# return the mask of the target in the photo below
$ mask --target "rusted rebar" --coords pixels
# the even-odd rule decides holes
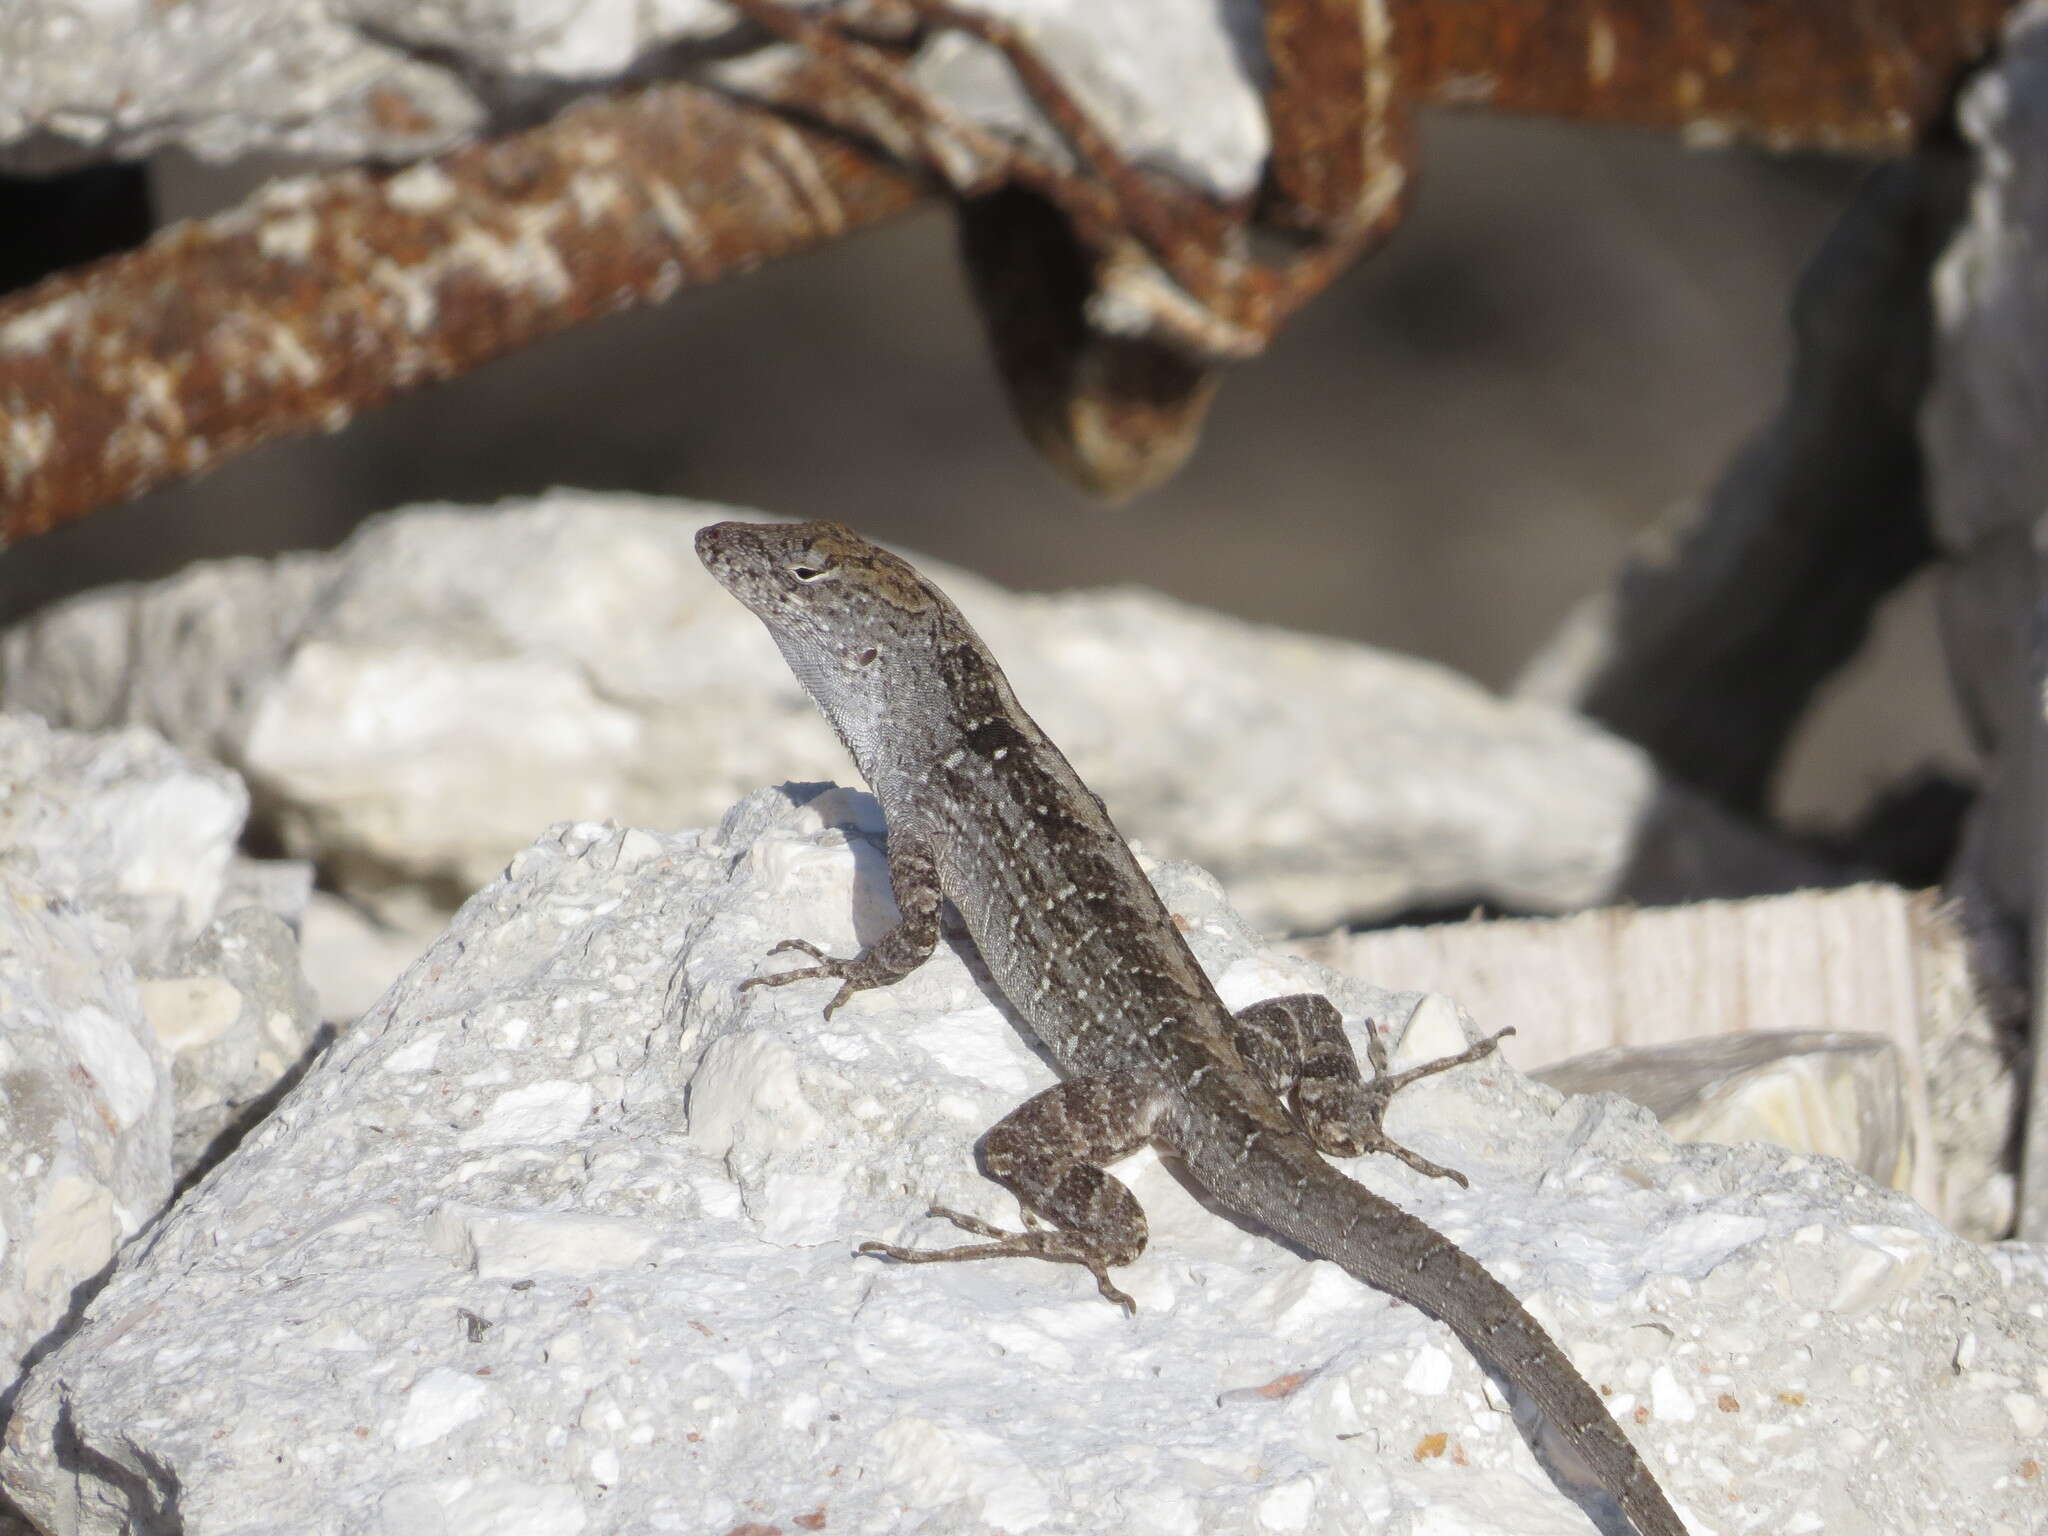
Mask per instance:
[[[1701,137],[1739,137],[1783,149],[1810,148],[1889,154],[1904,152],[1944,111],[1962,71],[1990,51],[2013,0],[1377,0],[1384,8],[1400,93],[1411,101],[1465,104],[1593,122],[1688,130]]]
[[[922,190],[915,174],[853,150],[841,139],[694,86],[674,85],[580,103],[547,124],[386,175],[350,171],[275,182],[229,213],[169,228],[141,249],[41,283],[0,306],[0,538],[13,541],[288,433],[339,426],[355,412],[406,388],[460,374],[486,360],[586,320],[732,274],[904,211]]]
[[[338,426],[357,410],[599,315],[723,277],[905,209],[922,185],[915,175],[816,126],[839,85],[822,69],[781,93],[816,110],[803,124],[686,84],[585,102],[548,124],[387,175],[347,172],[275,184],[229,214],[168,230],[138,252],[52,279],[0,303],[0,542],[15,540],[295,431]],[[1416,103],[1441,102],[1756,139],[1776,145],[1899,152],[1941,116],[1960,71],[1990,49],[2010,0],[1365,0],[1360,46],[1361,0],[1268,0],[1276,65],[1274,203],[1294,222],[1344,226],[1344,199],[1363,197],[1390,217],[1407,176],[1405,118]],[[1207,399],[1199,369],[1187,395]]]

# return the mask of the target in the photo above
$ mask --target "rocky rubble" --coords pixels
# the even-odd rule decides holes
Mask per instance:
[[[87,594],[34,617],[0,637],[0,701],[83,730],[140,722],[233,768],[257,788],[265,830],[347,896],[406,921],[422,894],[446,909],[490,878],[537,827],[570,816],[654,826],[703,826],[760,783],[843,772],[843,754],[757,625],[700,568],[691,545],[697,527],[744,510],[559,491],[494,509],[412,508],[372,522],[332,555],[201,564],[165,582]],[[1250,625],[1135,589],[1022,596],[926,561],[1004,663],[1021,698],[1115,812],[1126,835],[1214,870],[1255,923],[1300,931],[1399,911],[1481,901],[1532,912],[1822,884],[1834,871],[1759,835],[1660,778],[1644,753],[1558,708],[1502,700],[1446,668],[1354,644]]]
[[[196,0],[169,7],[132,0],[83,7],[60,0],[14,0],[0,21],[9,70],[0,80],[0,167],[38,172],[177,146],[210,160],[267,154],[396,161],[447,147],[532,104],[538,90],[613,84],[660,59],[663,75],[694,49],[706,60],[742,53],[742,67],[711,71],[740,86],[773,76],[778,53],[736,31],[731,11],[714,0],[602,0],[570,6],[517,4],[509,0],[448,0],[426,7],[403,0]],[[1170,0],[1003,0],[988,7],[1025,22],[1110,135],[1142,159],[1166,164],[1226,197],[1251,190],[1266,153],[1266,127],[1244,60],[1259,17],[1246,0],[1191,10]],[[925,46],[914,66],[920,79],[955,108],[996,127],[1047,133],[981,46],[943,36]]]
[[[252,886],[238,877],[233,857],[248,799],[232,773],[185,757],[142,728],[91,737],[51,729],[32,717],[0,716],[0,1359],[13,1364],[44,1345],[90,1292],[120,1246],[160,1213],[178,1178],[197,1169],[208,1146],[306,1054],[317,1020],[298,974],[297,943],[276,914],[242,904]]]
[[[246,1143],[125,1256],[78,1332],[28,1378],[0,1456],[0,1485],[51,1536],[177,1523],[184,1532],[878,1530],[1546,1532],[1585,1529],[1571,1469],[1538,1458],[1519,1414],[1440,1324],[1208,1212],[1148,1153],[1123,1169],[1152,1216],[1152,1248],[1122,1276],[1140,1311],[1126,1321],[1080,1272],[1019,1261],[911,1270],[852,1255],[859,1239],[945,1240],[922,1211],[935,1198],[1009,1224],[1013,1203],[974,1171],[974,1138],[1052,1076],[960,948],[824,1021],[816,986],[738,993],[776,939],[799,933],[841,953],[891,920],[877,809],[867,797],[815,786],[753,794],[707,833],[564,825],[523,851]],[[2032,1530],[2038,1521],[2048,1339],[2039,1267],[2003,1264],[1838,1163],[1763,1148],[1675,1147],[1643,1112],[1610,1097],[1564,1098],[1493,1060],[1418,1085],[1397,1099],[1390,1131],[1472,1176],[1470,1191],[1373,1159],[1348,1170],[1438,1225],[1521,1293],[1603,1391],[1697,1530]],[[1198,870],[1163,864],[1152,873],[1229,1002],[1326,987],[1355,1029],[1371,1015],[1402,1035],[1401,1061],[1453,1050],[1474,1027],[1447,999],[1385,992],[1265,949]]]

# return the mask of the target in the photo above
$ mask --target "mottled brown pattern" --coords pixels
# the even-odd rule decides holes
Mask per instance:
[[[816,523],[805,526],[810,530],[808,548],[812,557],[823,566],[854,560],[865,561],[864,591],[873,599],[883,601],[907,616],[929,611],[934,605],[930,588],[907,562],[875,547],[838,524]]]
[[[743,270],[909,208],[922,190],[915,178],[828,135],[689,85],[583,102],[549,123],[389,176],[351,170],[275,184],[233,211],[165,231],[141,250],[45,281],[0,303],[0,541],[9,543],[291,432],[329,428],[404,388],[460,374],[488,359],[573,325]]]
[[[1318,60],[1314,71],[1284,70],[1270,99],[1276,113],[1301,114],[1305,131],[1278,128],[1274,209],[1313,240],[1274,264],[1251,251],[1252,208],[1225,204],[1136,165],[1120,153],[1014,24],[938,0],[897,0],[923,27],[960,31],[996,49],[1071,152],[1072,167],[965,122],[910,81],[895,53],[781,0],[732,0],[740,13],[845,72],[847,91],[818,101],[820,114],[859,134],[881,108],[963,200],[962,235],[975,295],[1010,399],[1030,440],[1081,486],[1119,500],[1165,480],[1191,452],[1215,387],[1214,364],[1259,353],[1281,324],[1394,225],[1404,173],[1381,5],[1282,0],[1269,7],[1269,48],[1294,46],[1274,57]],[[1321,66],[1334,47],[1337,56],[1376,65],[1353,77]],[[1312,29],[1294,23],[1304,8],[1315,10]]]
[[[1125,161],[1012,27],[936,0],[896,0],[896,15],[981,36],[1000,50],[1075,153],[1069,171],[967,122],[910,85],[895,48],[873,46],[774,0],[733,0],[746,17],[808,49],[810,60],[774,88],[790,119],[683,84],[584,103],[541,127],[426,162],[427,178],[347,172],[301,180],[218,217],[165,231],[140,251],[54,278],[0,304],[0,544],[25,537],[291,433],[336,427],[357,411],[574,325],[838,236],[909,206],[928,171],[962,197],[962,246],[1005,389],[1029,439],[1078,485],[1113,500],[1148,490],[1177,471],[1195,446],[1223,361],[1256,355],[1290,316],[1395,226],[1412,179],[1412,107],[1434,101],[1858,152],[1899,153],[1943,118],[1961,72],[1993,47],[2008,0],[1268,0],[1265,10],[1273,152],[1262,197],[1228,207]],[[1253,257],[1251,235],[1264,223],[1296,231],[1294,254],[1270,266]],[[387,127],[417,114],[403,97],[373,91],[363,109]],[[448,184],[445,202],[413,196],[433,176]]]
[[[1330,1168],[1319,1152],[1387,1151],[1427,1174],[1463,1179],[1389,1141],[1379,1123],[1389,1097],[1410,1080],[1488,1055],[1492,1039],[1444,1061],[1392,1075],[1376,1033],[1368,1035],[1374,1079],[1364,1082],[1333,1005],[1318,996],[1276,998],[1230,1015],[1101,804],[1016,700],[1001,670],[953,605],[905,564],[835,524],[721,525],[702,530],[696,546],[709,571],[758,615],[873,787],[887,817],[889,870],[902,924],[853,959],[830,958],[800,938],[782,943],[819,963],[755,979],[748,987],[826,978],[841,983],[827,1011],[858,990],[899,980],[933,952],[941,897],[952,900],[1000,990],[1053,1057],[1064,1079],[1007,1115],[985,1138],[987,1166],[1041,1225],[1011,1232],[943,1207],[932,1212],[987,1241],[934,1250],[867,1242],[861,1251],[914,1264],[1025,1256],[1087,1267],[1105,1298],[1133,1309],[1108,1272],[1137,1258],[1148,1238],[1142,1209],[1106,1166],[1148,1143],[1176,1156],[1216,1202],[1445,1320],[1475,1353],[1541,1406],[1645,1536],[1685,1536],[1649,1469],[1564,1354],[1506,1288],[1436,1231]],[[916,582],[922,600],[905,601],[904,582]]]
[[[1749,139],[1777,147],[1901,153],[1944,113],[1961,72],[1992,49],[2010,0],[1543,0],[1389,0],[1401,90],[1408,98]]]
[[[1267,0],[1264,31],[1271,153],[1261,197],[1229,207],[1130,163],[1110,142],[1012,23],[939,0],[896,0],[921,29],[957,29],[996,48],[1071,153],[1071,167],[967,123],[914,85],[893,52],[780,0],[732,0],[742,13],[844,72],[847,90],[818,98],[820,115],[860,133],[879,107],[961,198],[962,250],[1005,390],[1029,440],[1079,486],[1116,501],[1155,487],[1186,462],[1215,391],[1217,365],[1258,354],[1287,320],[1399,222],[1413,175],[1413,107],[1434,101],[1686,130],[1703,137],[1887,153],[1904,152],[1945,112],[1959,73],[1991,48],[2006,0],[1512,0]],[[1262,260],[1251,238],[1262,224],[1299,232],[1288,254]]]

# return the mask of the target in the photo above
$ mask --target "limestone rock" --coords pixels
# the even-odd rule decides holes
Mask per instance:
[[[125,1259],[83,1326],[24,1386],[0,1461],[0,1485],[52,1536],[133,1529],[174,1511],[182,1532],[341,1530],[720,1531],[736,1527],[1163,1532],[1580,1531],[1567,1470],[1540,1467],[1500,1394],[1442,1325],[1207,1211],[1148,1153],[1121,1166],[1151,1216],[1152,1248],[1120,1277],[1141,1308],[1126,1321],[1079,1271],[1016,1261],[907,1269],[852,1254],[859,1239],[948,1240],[922,1212],[933,1198],[1012,1224],[1013,1202],[974,1172],[974,1138],[1051,1076],[959,948],[823,1020],[821,986],[737,992],[774,941],[798,933],[842,954],[892,920],[876,807],[865,796],[813,788],[755,793],[709,834],[562,826],[520,854],[250,1139]],[[1611,1097],[1564,1099],[1494,1059],[1418,1085],[1395,1100],[1391,1133],[1472,1175],[1469,1191],[1372,1159],[1348,1170],[1439,1226],[1525,1296],[1599,1388],[1697,1529],[1896,1530],[2031,1528],[2040,1492],[2024,1471],[2048,1395],[2048,1336],[2025,1259],[2003,1266],[1838,1163],[1765,1148],[1676,1148],[1642,1111]],[[1153,876],[1229,1002],[1326,986],[1354,1026],[1368,1014],[1403,1032],[1402,1059],[1455,1047],[1472,1026],[1447,1000],[1390,993],[1263,949],[1200,871],[1165,864]]]
[[[385,910],[373,915],[358,905],[330,892],[314,891],[299,929],[302,964],[316,998],[319,1017],[331,1025],[345,1026],[366,1011],[431,943],[445,926],[445,916],[421,901],[402,911]]]
[[[420,508],[380,519],[316,567],[301,555],[280,563],[269,586],[251,561],[196,568],[162,585],[88,594],[19,625],[0,642],[0,698],[76,725],[146,722],[194,751],[212,752],[258,787],[271,832],[348,896],[382,906],[427,897],[448,906],[491,877],[534,828],[569,815],[660,826],[702,825],[758,783],[845,773],[845,756],[753,619],[702,572],[690,544],[696,528],[731,509],[562,492],[490,511]],[[1347,643],[1244,624],[1134,589],[1023,597],[928,562],[1006,667],[1018,692],[1133,838],[1214,869],[1260,925],[1299,930],[1400,910],[1482,900],[1535,911],[1816,883],[1827,871],[1762,840],[1658,778],[1644,754],[1559,709],[1502,700],[1445,668]]]
[[[232,857],[247,801],[240,782],[217,766],[191,761],[142,728],[97,737],[55,730],[32,716],[0,716],[0,1399],[27,1351],[49,1344],[121,1245],[157,1214],[173,1190],[173,1125],[181,1151],[193,1152],[219,1132],[227,1113],[271,1090],[304,1050],[311,1019],[282,1023],[300,990],[295,941],[279,917],[251,906],[214,916],[253,890],[284,899],[291,880],[252,872]],[[168,979],[138,983],[138,970]]]
[[[74,1288],[89,1282],[168,1197],[171,1188],[169,1063],[143,1017],[120,928],[0,863],[0,1376],[11,1380],[20,1358],[66,1318]]]
[[[0,17],[0,48],[10,67],[0,78],[0,166],[43,171],[175,145],[212,160],[263,153],[397,161],[447,147],[531,99],[536,86],[615,82],[666,49],[670,56],[731,51],[734,18],[714,0],[591,0],[572,6],[493,0],[189,0],[172,6],[137,0],[81,6],[62,0],[13,0]],[[1264,120],[1246,59],[1257,59],[1258,10],[1247,0],[1191,8],[1177,0],[1002,0],[987,7],[1024,22],[1112,139],[1143,160],[1168,166],[1223,196],[1250,191],[1268,147]],[[955,108],[999,127],[1044,131],[978,46],[940,36],[915,66],[926,82]],[[724,75],[754,79],[781,66],[770,48]]]
[[[1577,1057],[1533,1073],[1539,1080],[1568,1094],[1613,1092],[1649,1108],[1674,1140],[1735,1143],[1761,1139],[1788,1149],[1838,1157],[1861,1174],[1889,1187],[1912,1191],[1917,1159],[1927,1156],[1912,1138],[1902,1086],[1901,1053],[1894,1043],[1875,1033],[1803,1031],[1709,1037],[1660,1047],[1618,1048]]]
[[[314,1046],[321,1018],[304,972],[295,935],[277,914],[257,906],[240,906],[215,919],[186,952],[139,983],[144,1017],[172,1058],[176,1112],[173,1164],[181,1180],[204,1169],[217,1155],[215,1145],[227,1132],[231,1140]]]
[[[1295,941],[1293,951],[1333,968],[1401,987],[1453,990],[1480,1016],[1516,1030],[1516,1059],[1534,1070],[1616,1053],[1636,1063],[1638,1093],[1611,1074],[1596,1084],[1647,1104],[1683,1139],[1715,1122],[1693,1111],[1752,1092],[1790,1095],[1812,1112],[1804,1122],[1778,1114],[1778,1130],[1806,1141],[1792,1148],[1844,1156],[1875,1176],[1891,1178],[1965,1235],[1989,1239],[2010,1231],[2015,1205],[2010,1143],[2020,1085],[2012,1044],[1972,982],[1970,941],[1952,904],[1881,883],[1735,902],[1701,902],[1665,909],[1610,908],[1551,919],[1494,920],[1345,932]],[[1880,1058],[1818,1042],[1788,1050],[1785,1041],[1813,1034],[1874,1037],[1888,1047]],[[1737,1115],[1718,1140],[1761,1134],[1753,1120]],[[1767,1035],[1779,1042],[1760,1051],[1739,1042]],[[1687,1066],[1667,1053],[1691,1051]]]
[[[122,949],[130,960],[146,963],[189,944],[210,920],[219,902],[249,798],[235,775],[168,749],[150,730],[125,729],[104,737],[54,730],[33,716],[0,717],[0,858],[70,900],[85,904],[127,930]]]

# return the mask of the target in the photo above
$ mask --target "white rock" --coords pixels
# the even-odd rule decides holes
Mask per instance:
[[[0,77],[0,164],[43,171],[92,159],[135,156],[171,143],[213,160],[264,152],[352,159],[413,157],[474,134],[494,111],[537,83],[614,81],[657,51],[693,42],[723,44],[734,19],[716,0],[441,0],[186,0],[169,7],[145,0],[13,0],[0,14],[0,46],[10,66]],[[1257,60],[1258,10],[1247,0],[1189,8],[1182,0],[1002,0],[987,7],[1023,21],[1111,138],[1148,162],[1163,163],[1225,196],[1251,190],[1266,152],[1266,126],[1245,60]],[[1038,131],[1037,115],[1020,109],[1006,79],[970,56],[983,51],[944,37],[930,45],[919,75],[955,108],[1000,127]]]
[[[1439,1323],[1209,1213],[1148,1153],[1121,1167],[1151,1215],[1152,1247],[1122,1275],[1141,1311],[1127,1322],[1078,1270],[1015,1262],[900,1268],[851,1254],[859,1239],[949,1240],[923,1209],[934,1198],[1013,1224],[1014,1202],[974,1172],[974,1138],[1051,1075],[950,944],[904,983],[858,996],[826,1023],[822,985],[737,992],[776,939],[800,934],[841,952],[890,918],[872,801],[812,791],[752,795],[712,834],[561,827],[521,854],[254,1135],[125,1259],[84,1326],[25,1383],[0,1463],[0,1487],[53,1536],[129,1529],[173,1506],[186,1535],[323,1530],[716,1531],[817,1520],[830,1530],[1549,1532],[1588,1528],[1467,1353]],[[1608,1400],[1698,1531],[2031,1529],[2039,1521],[2014,1405],[2048,1370],[2039,1261],[2017,1249],[1997,1263],[1837,1163],[1755,1148],[1677,1148],[1618,1099],[1562,1099],[1493,1061],[1422,1083],[1396,1100],[1390,1131],[1473,1176],[1469,1192],[1374,1158],[1351,1169],[1467,1246],[1539,1311]],[[1200,871],[1163,865],[1156,877],[1211,973],[1329,989],[1347,1015],[1404,1024],[1421,1003],[1261,950]],[[518,1122],[523,1135],[477,1145],[476,1128]]]
[[[1997,1010],[1973,983],[1971,938],[1938,895],[1865,884],[1734,902],[1701,901],[1664,909],[1621,907],[1547,919],[1485,920],[1329,934],[1290,946],[1308,959],[1400,988],[1451,991],[1494,1027],[1514,1027],[1516,1059],[1529,1071],[1574,1061],[1575,1077],[1548,1079],[1565,1091],[1614,1091],[1646,1104],[1678,1139],[1773,1140],[1797,1150],[1826,1152],[1908,1192],[1966,1236],[1991,1237],[2011,1230],[2013,1206],[2008,1144],[2020,1084]],[[1880,1036],[1890,1047],[1874,1055],[1858,1036]]]
[[[0,857],[71,900],[83,902],[130,931],[126,954],[144,964],[192,942],[216,911],[249,802],[236,775],[173,750],[151,730],[125,729],[103,737],[53,729],[31,714],[0,715]]]
[[[1263,60],[1260,7],[1231,0],[1201,9],[1171,0],[985,0],[977,7],[1021,23],[1091,115],[1133,156],[1227,198],[1255,187],[1270,142],[1264,110],[1241,59]],[[1051,130],[995,50],[956,34],[940,33],[916,58],[915,77],[936,95],[969,110],[984,123],[1030,139],[1056,158],[1069,158],[1065,141]]]
[[[730,509],[558,492],[494,510],[416,509],[368,525],[311,578],[304,556],[284,563],[267,591],[248,562],[195,570],[160,586],[90,594],[19,626],[0,641],[0,695],[53,717],[91,726],[135,718],[261,782],[279,836],[353,897],[383,906],[483,884],[536,827],[570,815],[656,826],[703,825],[754,784],[846,773],[845,757],[755,620],[702,572],[690,544],[696,528]],[[1482,900],[1534,911],[1811,883],[1815,876],[1659,780],[1644,754],[1561,710],[1501,700],[1445,668],[1355,645],[1244,624],[1135,590],[1016,597],[958,571],[928,565],[1005,663],[1018,692],[1133,838],[1214,869],[1262,926],[1301,929],[1392,911]]]
[[[489,1385],[472,1374],[438,1366],[423,1373],[406,1393],[403,1408],[390,1438],[401,1452],[432,1444],[487,1412],[498,1395]]]
[[[645,1225],[604,1217],[544,1213],[498,1214],[450,1206],[436,1213],[433,1230],[437,1246],[482,1278],[514,1280],[539,1274],[593,1275],[637,1265],[653,1249],[657,1234]]]
[[[213,1146],[223,1132],[236,1133],[313,1045],[321,1018],[300,961],[297,942],[284,921],[268,909],[244,905],[215,920],[190,948],[139,984],[144,1015],[172,1058],[176,1092],[175,1167],[181,1178],[199,1169],[226,1148]]]
[[[245,907],[258,907],[275,914],[296,933],[302,930],[313,896],[314,872],[310,864],[299,860],[247,858],[237,855],[230,862],[215,911],[225,913]]]
[[[171,1191],[171,1092],[168,1060],[145,1020],[125,950],[129,935],[55,887],[38,883],[10,860],[0,859],[0,1380],[11,1380],[23,1356],[66,1318],[76,1288],[104,1269],[119,1245],[159,1209]]]
[[[306,1050],[314,1023],[290,932],[275,914],[251,906],[209,923],[218,905],[259,891],[284,898],[292,881],[232,866],[247,798],[239,781],[217,766],[194,762],[142,728],[94,736],[53,730],[33,716],[0,715],[0,1392],[27,1350],[50,1337],[123,1242],[153,1216],[227,1122],[272,1089]]]

